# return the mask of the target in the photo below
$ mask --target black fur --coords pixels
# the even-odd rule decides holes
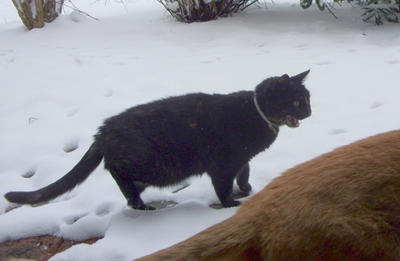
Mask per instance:
[[[138,209],[152,209],[140,199],[140,193],[148,186],[162,187],[178,183],[191,176],[208,172],[220,202],[226,207],[236,206],[240,203],[232,199],[231,194],[235,177],[241,191],[249,192],[252,188],[248,182],[249,174],[249,160],[257,154],[270,146],[277,137],[280,125],[287,123],[288,115],[297,119],[303,119],[311,115],[311,109],[309,103],[309,92],[302,84],[309,71],[293,77],[286,75],[266,79],[256,87],[255,91],[243,91],[226,95],[216,94],[212,95],[199,93],[169,98],[134,107],[118,115],[107,119],[96,135],[94,143],[82,159],[72,170],[59,180],[49,186],[33,192],[9,192],[5,196],[9,201],[24,204],[34,204],[49,200],[68,191],[86,179],[104,158],[105,167],[116,181],[131,207]],[[273,124],[267,124],[257,111],[253,99],[254,95],[263,113]]]

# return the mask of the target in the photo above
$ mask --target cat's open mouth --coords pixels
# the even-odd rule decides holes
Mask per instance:
[[[296,118],[292,116],[288,115],[287,115],[285,120],[285,124],[289,127],[294,128],[299,127],[300,123],[299,125],[299,120]]]

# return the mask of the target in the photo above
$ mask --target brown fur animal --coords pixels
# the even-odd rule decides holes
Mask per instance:
[[[244,203],[234,216],[184,241],[164,250],[140,259],[140,261],[221,260],[254,260],[285,261],[289,260],[316,261],[378,260],[383,261],[400,260],[400,131],[392,131],[365,139],[337,149],[289,170],[274,180],[260,192]]]

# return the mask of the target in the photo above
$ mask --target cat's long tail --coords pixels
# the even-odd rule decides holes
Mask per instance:
[[[71,190],[79,184],[83,182],[90,174],[100,163],[103,157],[103,153],[94,142],[89,149],[79,162],[65,175],[61,178],[55,182],[45,187],[35,191],[27,192],[7,192],[4,196],[7,200],[14,203],[25,204],[36,204],[47,201],[67,192]]]
[[[249,215],[241,216],[236,215],[224,221],[209,228],[190,238],[169,248],[157,252],[148,256],[137,259],[136,261],[224,261],[239,261],[262,260],[260,256],[260,251],[257,245],[257,233],[256,224],[252,223],[254,219]]]

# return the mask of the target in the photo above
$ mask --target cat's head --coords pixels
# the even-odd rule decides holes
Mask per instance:
[[[305,119],[311,115],[310,96],[309,91],[304,87],[303,83],[310,70],[309,70],[294,76],[290,77],[286,74],[279,77],[274,77],[268,78],[259,84],[256,88],[255,93],[257,101],[262,111],[268,119],[273,123],[279,125],[285,124],[290,127],[299,127],[299,120]]]

